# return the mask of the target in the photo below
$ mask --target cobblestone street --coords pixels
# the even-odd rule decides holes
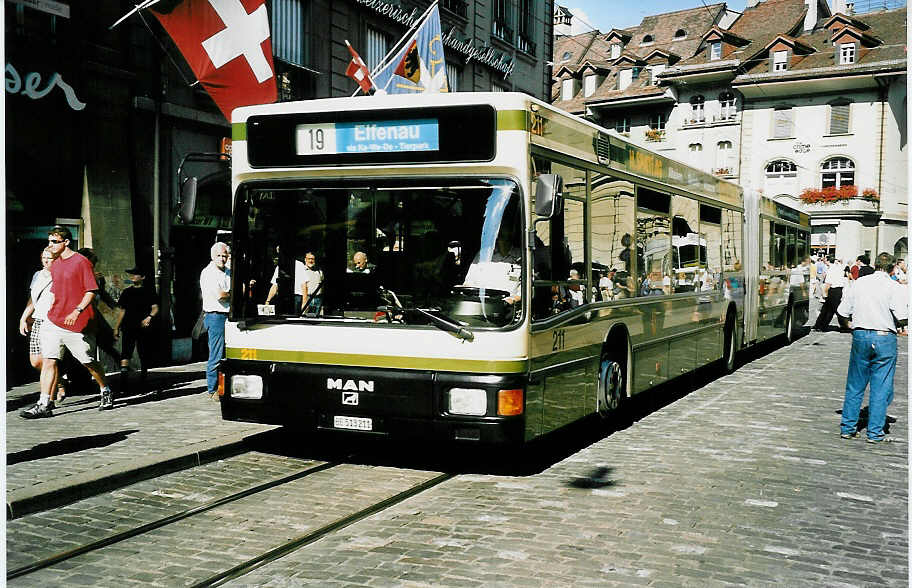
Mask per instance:
[[[898,441],[878,446],[840,438],[838,428],[850,334],[814,332],[790,345],[752,355],[734,374],[688,387],[688,381],[673,383],[633,402],[629,419],[609,434],[594,432],[591,422],[531,448],[526,456],[488,453],[476,469],[464,456],[454,478],[309,544],[232,581],[228,585],[590,586],[904,586],[908,585],[907,449],[908,360],[903,339],[890,432]],[[8,504],[15,516],[7,525],[7,568],[67,549],[316,463],[326,449],[302,445],[292,455],[277,449],[214,461],[35,514],[18,515],[9,498],[52,485],[60,492],[75,491],[68,481],[146,461],[151,464],[204,443],[212,450],[269,428],[221,422],[216,404],[202,399],[192,376],[178,389],[104,413],[93,410],[62,411],[52,419],[24,421],[12,410],[7,415],[9,473]],[[11,581],[10,585],[190,585],[288,539],[436,475],[449,461],[416,463],[405,447],[379,461],[330,470],[191,520]],[[105,431],[135,431],[94,446],[71,446],[72,439]],[[512,473],[511,466],[526,460],[538,465],[526,473]]]

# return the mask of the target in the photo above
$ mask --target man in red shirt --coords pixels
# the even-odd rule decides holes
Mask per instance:
[[[41,333],[41,347],[44,358],[40,377],[41,393],[39,401],[34,408],[19,414],[25,418],[39,418],[53,416],[48,404],[50,392],[55,389],[58,379],[57,361],[62,357],[65,347],[81,363],[85,366],[99,385],[101,396],[100,409],[113,408],[113,393],[106,384],[103,370],[94,357],[94,338],[85,332],[94,312],[91,303],[98,289],[91,263],[87,259],[70,248],[71,235],[68,229],[57,226],[48,233],[49,247],[55,258],[49,269],[52,279],[51,291],[55,297],[48,314],[48,320]]]

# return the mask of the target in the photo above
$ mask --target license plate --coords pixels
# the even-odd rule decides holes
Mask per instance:
[[[372,419],[368,418],[343,416],[334,416],[333,421],[333,426],[337,428],[357,430],[368,431],[372,431]]]

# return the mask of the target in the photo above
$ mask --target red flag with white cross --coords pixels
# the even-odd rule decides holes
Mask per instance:
[[[264,0],[167,0],[150,6],[150,10],[172,38],[197,78],[230,122],[232,109],[241,106],[275,102],[277,98],[268,16]]]
[[[344,41],[350,52],[352,59],[347,67],[346,74],[357,82],[364,93],[369,94],[373,85],[370,76],[368,68],[359,55],[347,40]]]

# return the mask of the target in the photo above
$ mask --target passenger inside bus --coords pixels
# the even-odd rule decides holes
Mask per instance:
[[[486,236],[483,231],[481,248],[474,258],[463,281],[463,286],[502,291],[508,293],[503,302],[514,304],[521,299],[521,270],[522,252],[518,228],[518,206],[510,205],[503,214],[493,249],[486,247]]]

